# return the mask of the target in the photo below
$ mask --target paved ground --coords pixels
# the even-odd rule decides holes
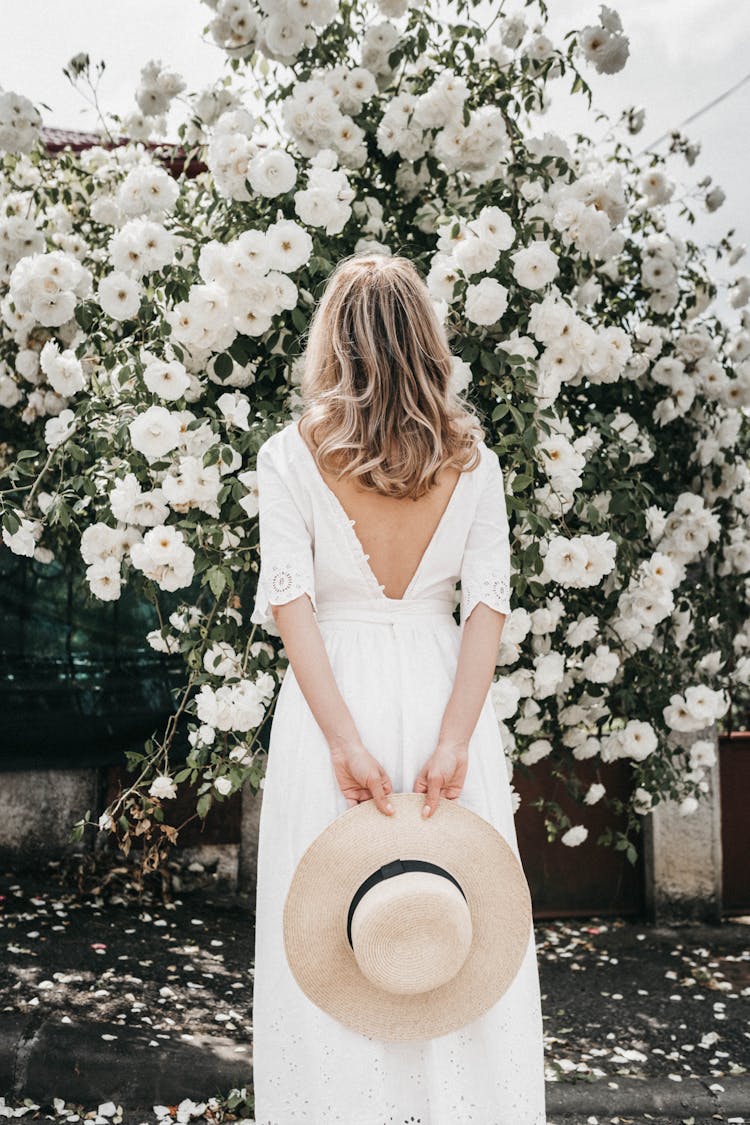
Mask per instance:
[[[75,1113],[91,1113],[89,1121],[129,1125],[160,1120],[252,1121],[251,1078],[252,919],[249,910],[206,871],[182,872],[182,886],[169,903],[154,888],[138,901],[128,868],[72,878],[57,864],[37,873],[0,872],[0,1094],[0,1116],[20,1115],[32,1120],[76,1120]],[[713,926],[657,928],[620,919],[594,919],[537,924],[536,931],[544,1006],[549,1125],[626,1125],[630,1122],[750,1122],[750,919]],[[34,1100],[24,1110],[24,1095]]]

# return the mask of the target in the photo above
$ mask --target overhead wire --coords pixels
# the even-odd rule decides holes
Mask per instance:
[[[750,72],[736,83],[700,108],[673,128],[668,130],[655,140],[635,154],[636,158],[650,151],[663,141],[685,126],[690,124],[698,118],[733,94],[750,80]]]

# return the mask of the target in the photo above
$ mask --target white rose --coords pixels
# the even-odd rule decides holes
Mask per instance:
[[[270,268],[287,273],[293,272],[307,264],[312,254],[313,242],[309,233],[293,220],[281,220],[269,226],[266,232],[266,241]]]
[[[589,561],[588,552],[581,541],[581,537],[573,538],[557,535],[550,539],[548,550],[544,558],[544,572],[554,581],[562,585],[575,587],[581,584]]]
[[[56,448],[70,436],[75,426],[75,416],[73,411],[65,408],[58,416],[48,420],[45,425],[44,435],[46,444],[48,449]]]
[[[152,783],[149,789],[149,794],[157,798],[164,799],[171,799],[176,797],[176,787],[173,779],[167,776],[158,776]]]
[[[176,400],[183,396],[190,385],[190,378],[184,365],[177,360],[167,361],[155,359],[148,363],[143,372],[143,381],[151,392],[166,400]]]
[[[632,719],[620,733],[620,756],[630,758],[636,761],[642,761],[652,753],[658,747],[658,736],[650,723]]]
[[[480,212],[477,218],[468,224],[470,230],[474,232],[479,238],[488,242],[498,250],[503,251],[509,249],[515,240],[516,233],[510,216],[499,208],[494,206],[485,206]]]
[[[499,255],[499,250],[489,241],[472,234],[470,234],[456,243],[452,252],[456,262],[466,276],[470,276],[476,273],[490,271],[496,263]]]
[[[558,258],[547,242],[537,241],[526,247],[522,248],[515,252],[511,257],[514,263],[513,275],[518,284],[526,288],[535,289],[542,288],[557,277],[559,270]]]
[[[251,159],[248,168],[248,178],[254,191],[265,197],[271,198],[289,192],[294,187],[297,177],[297,172],[294,160],[289,154],[281,150],[262,151]]]
[[[485,326],[497,323],[503,317],[508,305],[508,290],[496,280],[491,278],[484,278],[477,284],[469,285],[466,292],[465,313],[467,319],[477,324]]]
[[[530,743],[528,747],[521,755],[521,761],[527,765],[531,765],[548,756],[553,749],[552,744],[549,740],[543,739],[537,739]]]
[[[233,393],[224,393],[217,400],[217,404],[228,426],[233,426],[247,431],[249,427],[248,419],[250,408],[250,400],[238,391]]]
[[[607,683],[613,680],[620,666],[620,659],[617,653],[613,651],[606,645],[598,645],[595,652],[589,655],[583,663],[582,669],[584,674],[592,683]]]
[[[141,288],[137,281],[120,271],[115,270],[102,279],[97,290],[97,299],[104,312],[114,319],[121,321],[134,317],[137,313],[141,303]]]
[[[176,448],[180,441],[180,425],[178,417],[162,406],[154,405],[136,417],[128,426],[133,448],[144,455],[150,463],[159,459]]]
[[[87,567],[86,576],[92,594],[100,600],[107,601],[119,599],[121,591],[121,573],[119,560],[111,555],[95,561]]]
[[[598,802],[606,794],[606,789],[604,785],[600,783],[592,783],[584,796],[584,803],[592,805]]]
[[[567,846],[574,847],[579,845],[586,840],[588,833],[588,829],[582,825],[576,825],[568,829],[560,838],[560,842]]]

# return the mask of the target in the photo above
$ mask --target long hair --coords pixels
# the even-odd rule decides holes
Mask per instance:
[[[354,476],[362,487],[390,496],[416,498],[428,491],[445,465],[471,471],[480,461],[479,443],[486,433],[472,406],[460,398],[450,385],[453,361],[448,342],[425,285],[413,263],[404,257],[370,253],[344,258],[330,275],[309,327],[300,386],[303,403],[299,424],[319,468],[338,477]]]

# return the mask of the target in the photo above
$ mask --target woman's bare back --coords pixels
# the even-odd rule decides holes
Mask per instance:
[[[378,582],[383,584],[386,597],[400,599],[409,585],[450,501],[462,473],[450,465],[441,471],[434,486],[419,499],[384,496],[363,488],[351,478],[338,479],[319,470],[322,479],[337,499],[348,518],[354,521],[356,533],[364,551],[369,557],[369,565]]]

